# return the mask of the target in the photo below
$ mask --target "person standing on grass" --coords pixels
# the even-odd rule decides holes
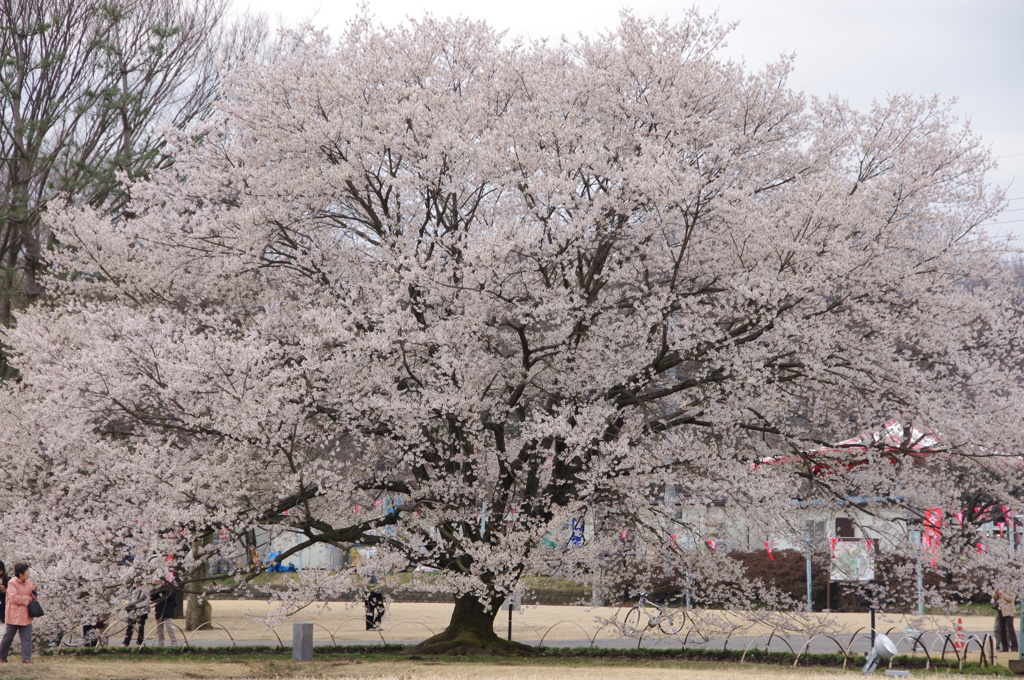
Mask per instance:
[[[37,586],[29,580],[29,564],[21,562],[14,565],[14,577],[7,582],[6,592],[5,619],[6,626],[3,636],[0,640],[0,663],[7,663],[7,659],[14,637],[17,633],[20,638],[22,663],[31,663],[31,639],[32,619],[28,613],[28,604],[36,598],[34,592]]]
[[[1016,611],[1016,598],[1015,593],[997,589],[993,599],[996,607],[998,619],[998,638],[1000,647],[999,651],[1011,651],[1015,652],[1019,650],[1018,640],[1014,624],[1014,615]]]
[[[174,589],[165,577],[160,577],[157,583],[157,587],[150,593],[150,599],[153,603],[156,626],[157,641],[160,646],[164,646],[164,634],[166,630],[171,645],[177,644],[173,621],[176,605],[176,593]]]
[[[9,579],[3,561],[0,561],[0,635],[1,637],[4,631],[6,598],[6,590]]]

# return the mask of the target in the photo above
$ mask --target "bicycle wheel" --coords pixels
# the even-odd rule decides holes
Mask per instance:
[[[83,641],[81,637],[74,629],[62,632],[58,632],[56,647],[64,647],[73,648],[81,646]]]
[[[627,613],[624,620],[623,627],[624,632],[628,635],[635,635],[641,632],[645,627],[641,628],[642,612],[640,606],[633,606]]]
[[[686,615],[684,610],[670,607],[666,607],[662,610],[659,622],[659,627],[664,634],[671,635],[675,635],[682,629],[686,621]]]

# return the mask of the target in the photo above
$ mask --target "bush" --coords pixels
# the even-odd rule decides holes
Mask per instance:
[[[780,550],[773,553],[774,559],[770,559],[766,551],[741,552],[733,552],[729,555],[742,562],[747,579],[760,579],[767,585],[787,594],[798,602],[806,602],[806,553],[796,550]],[[812,598],[814,609],[819,611],[825,608],[826,596],[827,564],[819,555],[812,558]]]

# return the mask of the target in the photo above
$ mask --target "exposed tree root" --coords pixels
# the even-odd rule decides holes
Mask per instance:
[[[477,632],[463,629],[453,631],[449,629],[424,641],[415,647],[415,653],[435,655],[486,655],[491,656],[534,655],[539,651],[534,647],[517,642],[505,640],[494,635],[483,637]]]

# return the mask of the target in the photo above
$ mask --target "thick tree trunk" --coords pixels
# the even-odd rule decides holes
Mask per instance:
[[[208,599],[203,598],[202,588],[194,584],[189,587],[194,588],[199,592],[191,591],[186,592],[185,623],[185,630],[190,631],[195,630],[201,626],[212,621],[212,606]]]
[[[475,594],[458,596],[450,622],[446,630],[420,643],[415,649],[416,653],[461,655],[478,654],[492,655],[533,654],[537,651],[532,647],[503,639],[494,632],[494,623],[501,601],[500,596],[494,595],[489,611]]]
[[[186,584],[185,590],[186,596],[185,619],[185,630],[190,631],[195,630],[201,626],[212,621],[212,606],[209,600],[204,597],[203,581]],[[193,573],[198,576],[205,577],[208,573],[208,565],[204,564]]]
[[[186,603],[185,612],[185,630],[190,631],[195,630],[201,626],[212,621],[212,606],[210,602],[204,595],[204,585],[209,574],[209,563],[204,561],[193,570],[190,575],[190,581],[185,584]],[[209,544],[212,540],[212,536],[196,542],[195,546],[197,551],[203,546]]]

